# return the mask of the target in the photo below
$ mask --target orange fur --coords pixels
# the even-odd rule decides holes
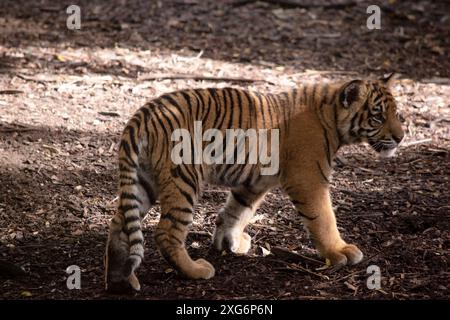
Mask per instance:
[[[362,253],[356,246],[346,243],[341,237],[337,228],[329,191],[333,157],[342,145],[367,141],[380,153],[394,151],[404,135],[397,116],[395,102],[389,91],[389,79],[376,81],[355,81],[336,83],[303,85],[291,91],[274,95],[229,88],[188,90],[164,95],[141,108],[128,123],[123,133],[119,156],[120,178],[120,198],[119,209],[112,223],[106,251],[106,285],[109,290],[121,290],[131,285],[137,291],[140,286],[134,272],[143,259],[143,238],[140,221],[154,201],[159,198],[161,206],[161,218],[155,233],[156,244],[167,261],[183,275],[192,279],[208,279],[214,276],[214,267],[204,259],[191,260],[184,244],[193,216],[192,212],[205,181],[221,184],[231,188],[231,192],[224,208],[220,210],[214,235],[214,246],[219,250],[228,249],[235,253],[244,254],[249,250],[251,238],[244,230],[266,192],[280,185],[291,199],[322,256],[329,259],[335,267],[357,263],[362,260]],[[223,131],[230,128],[278,129],[280,133],[280,169],[274,176],[261,176],[261,164],[187,164],[175,165],[169,156],[174,143],[170,141],[171,132],[180,127],[193,132],[193,120],[203,120],[203,129],[216,128]]]

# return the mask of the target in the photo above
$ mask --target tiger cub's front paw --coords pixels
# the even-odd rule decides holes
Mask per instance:
[[[329,259],[333,267],[333,270],[337,270],[343,267],[348,264],[353,265],[359,263],[363,258],[363,254],[356,245],[349,244],[343,244],[338,250],[328,251],[325,255],[326,258]]]

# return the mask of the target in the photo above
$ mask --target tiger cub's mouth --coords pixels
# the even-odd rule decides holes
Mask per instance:
[[[395,153],[398,147],[398,145],[395,141],[391,140],[387,140],[371,141],[369,139],[369,143],[372,148],[380,155],[378,156],[385,158],[394,156]]]

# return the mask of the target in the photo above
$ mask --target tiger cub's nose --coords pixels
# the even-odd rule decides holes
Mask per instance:
[[[400,143],[403,139],[404,138],[404,134],[399,134],[401,135],[394,135],[392,136],[394,140],[395,140],[397,144],[401,144]]]

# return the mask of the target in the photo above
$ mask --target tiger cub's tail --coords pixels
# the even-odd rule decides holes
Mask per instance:
[[[128,236],[129,248],[129,255],[125,263],[123,271],[123,275],[128,278],[131,276],[134,278],[134,272],[142,262],[144,253],[144,239],[141,226],[141,219],[147,212],[151,204],[155,204],[155,198],[151,182],[149,182],[148,173],[141,168],[139,162],[139,158],[142,146],[147,143],[146,137],[148,137],[147,126],[143,123],[148,120],[149,114],[149,109],[145,105],[133,116],[127,124],[123,132],[119,150],[119,209],[119,213],[123,215],[124,219],[124,232]],[[133,281],[131,278],[129,282],[133,285]]]

